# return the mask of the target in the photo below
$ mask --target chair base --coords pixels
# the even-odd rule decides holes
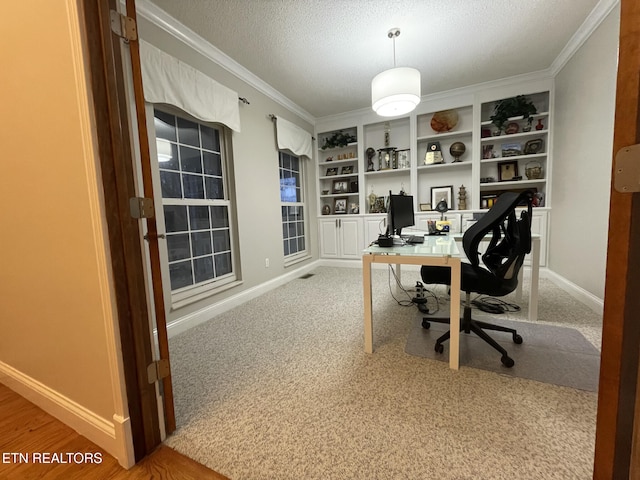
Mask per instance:
[[[501,360],[502,364],[508,368],[512,367],[515,363],[513,359],[508,356],[508,352],[490,336],[484,330],[498,331],[511,333],[514,343],[521,344],[523,340],[516,330],[502,326],[492,324],[472,319],[471,314],[471,306],[467,303],[464,307],[463,317],[461,318],[460,331],[468,334],[472,332],[490,345],[502,355]],[[426,329],[430,328],[430,322],[449,324],[450,318],[423,318],[422,327]],[[450,331],[448,331],[436,340],[435,349],[436,353],[443,353],[444,349],[442,343],[446,341],[450,338]]]

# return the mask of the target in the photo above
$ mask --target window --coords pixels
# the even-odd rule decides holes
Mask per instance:
[[[227,172],[224,150],[224,130],[156,109],[154,115],[159,179],[166,236],[166,254],[171,295],[187,292],[183,297],[235,280],[233,246]]]
[[[283,240],[285,261],[295,259],[306,254],[305,222],[304,183],[304,175],[303,162],[297,157],[281,151],[279,157],[279,169]]]

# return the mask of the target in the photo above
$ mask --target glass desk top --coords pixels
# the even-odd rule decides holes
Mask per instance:
[[[432,235],[434,236],[425,235],[425,241],[421,244],[394,245],[393,247],[381,247],[377,245],[372,245],[362,251],[365,254],[381,254],[398,255],[421,256],[460,256],[460,252],[455,238],[450,235]]]

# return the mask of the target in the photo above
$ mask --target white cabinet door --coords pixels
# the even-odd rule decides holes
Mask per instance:
[[[339,218],[319,219],[320,254],[322,258],[334,258],[361,259],[363,247],[362,232],[362,222],[361,218],[353,216],[346,216]]]
[[[373,241],[377,240],[380,234],[384,234],[386,230],[386,215],[377,215],[373,216],[366,216],[364,219],[364,241],[363,248],[368,247]]]
[[[338,229],[338,236],[341,254],[341,258],[354,259],[361,260],[362,252],[362,237],[361,218],[346,217],[338,219],[339,224]]]
[[[321,258],[339,258],[338,225],[338,220],[333,218],[331,219],[323,219],[319,220],[320,251]]]

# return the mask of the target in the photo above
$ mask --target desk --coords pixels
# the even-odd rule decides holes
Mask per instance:
[[[426,236],[423,244],[388,247],[371,246],[363,251],[364,321],[364,349],[366,353],[373,353],[373,330],[371,268],[372,263],[392,264],[427,265],[443,266],[451,268],[450,331],[451,329],[449,356],[450,368],[458,370],[459,366],[460,312],[461,268],[461,261],[459,249],[453,236],[443,235],[445,236]]]

